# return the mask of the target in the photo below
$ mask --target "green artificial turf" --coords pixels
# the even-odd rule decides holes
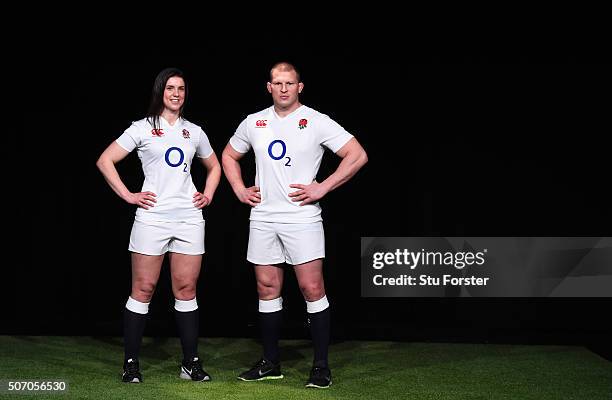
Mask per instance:
[[[255,341],[248,339],[213,338],[200,340],[199,348],[204,367],[212,376],[212,381],[199,383],[179,379],[180,345],[178,338],[144,338],[140,360],[144,381],[140,384],[125,384],[120,381],[123,349],[121,338],[77,337],[0,336],[0,381],[34,379],[61,379],[68,382],[69,390],[63,394],[12,395],[2,391],[0,398],[68,399],[265,399],[269,400],[346,399],[355,400],[378,399],[481,399],[544,400],[553,399],[612,400],[612,364],[582,347],[475,344],[459,344],[347,341],[333,344],[329,350],[334,384],[328,389],[305,389],[304,385],[310,369],[312,350],[308,341],[281,341],[282,369],[285,379],[257,382],[243,382],[236,379],[237,375],[256,361],[262,351]]]

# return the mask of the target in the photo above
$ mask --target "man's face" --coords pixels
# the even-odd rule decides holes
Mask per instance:
[[[298,103],[298,94],[303,90],[303,83],[298,82],[296,71],[280,71],[275,68],[272,72],[272,80],[267,85],[268,90],[272,95],[274,105],[283,109],[289,109]]]

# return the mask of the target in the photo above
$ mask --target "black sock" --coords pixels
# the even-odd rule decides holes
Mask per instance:
[[[328,350],[330,338],[330,312],[329,307],[324,310],[316,313],[309,313],[308,316],[310,323],[310,328],[314,349],[314,355],[313,366],[322,367],[328,367]]]
[[[276,364],[280,362],[279,348],[278,344],[282,321],[282,310],[279,311],[268,313],[259,312],[260,327],[264,350],[264,358]]]
[[[147,318],[147,314],[141,314],[130,311],[126,308],[124,311],[124,352],[125,362],[129,359],[138,359],[143,334]]]
[[[197,356],[197,348],[199,332],[199,311],[197,308],[196,310],[185,312],[175,310],[176,321],[183,351],[184,361],[189,360]]]

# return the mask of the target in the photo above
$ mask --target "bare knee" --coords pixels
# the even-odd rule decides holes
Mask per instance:
[[[324,287],[323,282],[308,282],[310,283],[300,284],[300,289],[302,293],[305,300],[308,301],[315,301],[321,299],[325,295],[325,291]]]
[[[156,285],[151,282],[136,282],[132,288],[131,297],[136,300],[140,302],[146,303],[150,302],[155,290]]]
[[[191,300],[196,297],[196,285],[193,283],[184,283],[177,285],[174,289],[174,295],[176,299],[184,301]]]
[[[257,280],[257,287],[259,298],[263,300],[268,300],[277,298],[280,296],[281,288],[281,281],[277,278],[271,278],[261,279],[261,278]]]

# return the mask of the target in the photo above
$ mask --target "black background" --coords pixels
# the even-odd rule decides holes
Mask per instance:
[[[425,31],[419,35],[372,36],[352,33],[316,38],[302,34],[279,40],[254,39],[204,39],[178,43],[105,37],[79,42],[72,35],[38,36],[31,42],[16,44],[12,62],[15,72],[4,77],[19,86],[15,93],[17,133],[5,141],[5,199],[9,199],[6,254],[3,287],[1,334],[121,335],[121,314],[130,289],[128,240],[135,209],[113,194],[94,164],[101,152],[135,120],[144,117],[154,77],[163,67],[174,66],[184,69],[191,89],[186,108],[186,118],[204,127],[218,156],[243,117],[272,104],[265,87],[271,64],[282,59],[294,62],[301,70],[305,87],[301,102],[331,116],[359,139],[368,153],[369,163],[349,182],[321,201],[328,245],[324,271],[333,314],[333,339],[389,339],[398,340],[584,344],[609,356],[611,298],[474,298],[464,299],[412,298],[374,299],[360,297],[360,236],[611,236],[612,200],[610,193],[609,118],[611,88],[610,58],[594,40],[585,42],[574,36],[546,35],[528,38],[479,36],[479,41]],[[256,337],[257,298],[252,267],[245,261],[249,209],[237,201],[224,177],[212,205],[205,211],[207,252],[198,288],[202,336]],[[151,306],[146,335],[175,335],[168,267],[166,263]],[[285,271],[285,337],[306,337],[304,304],[291,269]],[[138,158],[132,154],[117,166],[130,190],[138,192],[143,178]],[[327,152],[318,177],[323,180],[337,166],[338,158]],[[253,183],[252,154],[242,164],[246,184]],[[203,169],[194,165],[193,176],[197,187],[204,181]]]

